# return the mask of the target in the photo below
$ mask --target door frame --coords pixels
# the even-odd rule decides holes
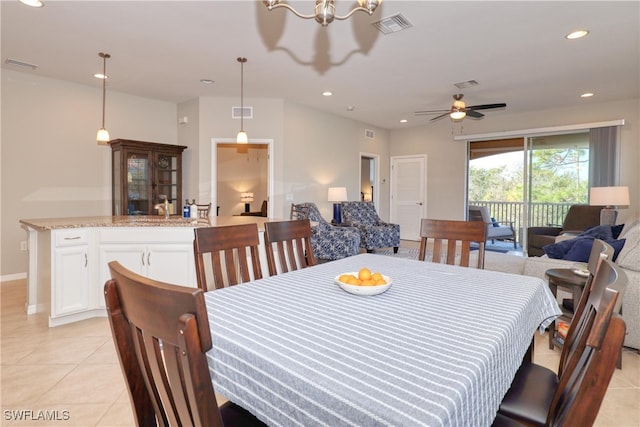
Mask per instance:
[[[380,191],[380,155],[378,154],[366,152],[359,152],[358,173],[358,200],[360,200],[360,190],[362,187],[362,161],[364,158],[373,159],[373,167],[374,171],[373,176],[373,181],[374,191],[372,196],[372,201],[375,207],[379,209]],[[380,214],[379,210],[378,213]]]
[[[274,145],[274,139],[269,139],[257,138],[248,140],[248,144],[260,144],[267,145],[268,154],[267,187],[267,217],[273,217],[273,203],[272,203],[274,191],[274,157],[273,153]],[[217,148],[218,144],[229,144],[236,143],[236,138],[217,138],[215,137],[211,139],[211,174],[210,193],[212,208],[217,206],[217,183],[218,179],[217,172]]]

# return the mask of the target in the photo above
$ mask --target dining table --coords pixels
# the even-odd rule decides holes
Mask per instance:
[[[488,426],[492,424],[500,404],[537,332],[541,332],[562,313],[547,284],[539,278],[374,254],[363,254],[204,293],[213,346],[206,355],[215,391],[248,410],[269,426],[466,426]],[[392,285],[382,294],[365,296],[346,292],[335,281],[340,274],[358,272],[362,267],[388,276]]]

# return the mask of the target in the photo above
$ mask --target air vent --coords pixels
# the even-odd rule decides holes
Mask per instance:
[[[455,86],[460,89],[463,89],[471,87],[476,86],[479,84],[476,80],[469,80],[469,81],[454,83],[454,87]]]
[[[380,20],[372,23],[372,25],[384,34],[388,34],[393,33],[409,28],[413,26],[401,13],[388,17],[383,18]]]
[[[373,130],[365,129],[365,136],[370,139],[375,139],[375,132]]]
[[[238,119],[242,118],[247,119],[252,119],[253,117],[253,107],[248,107],[244,106],[246,107],[232,107],[232,118],[234,119]]]
[[[32,70],[36,70],[38,67],[38,65],[33,64],[18,60],[9,58],[5,60],[5,64],[12,65],[24,68],[29,68]]]

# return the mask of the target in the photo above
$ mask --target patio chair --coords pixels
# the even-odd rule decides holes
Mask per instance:
[[[336,226],[332,225],[325,220],[320,213],[315,203],[300,203],[292,207],[292,214],[297,219],[308,219],[314,223],[311,228],[312,233],[311,238],[311,245],[315,259],[328,260],[336,260],[359,254],[360,245],[360,234],[357,228],[345,226]]]
[[[485,223],[486,229],[486,239],[495,243],[495,240],[509,240],[513,241],[514,249],[517,249],[517,240],[514,227],[514,223],[511,221],[496,220],[491,217],[488,206],[468,206],[468,217],[469,221],[481,221]]]
[[[342,215],[343,223],[357,228],[360,232],[360,247],[364,248],[367,252],[373,252],[373,250],[382,248],[393,247],[395,253],[397,253],[400,242],[400,228],[399,224],[388,223],[381,220],[376,212],[374,204],[370,202],[342,202]]]

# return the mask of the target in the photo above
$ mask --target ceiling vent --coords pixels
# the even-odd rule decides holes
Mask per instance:
[[[370,139],[375,139],[375,132],[373,130],[365,129],[365,137],[369,138]]]
[[[28,68],[32,70],[36,70],[38,67],[38,65],[33,64],[18,60],[9,58],[5,60],[5,64],[12,65],[24,68]]]
[[[471,87],[476,86],[479,84],[476,80],[471,80],[467,81],[455,83],[453,85],[460,89],[463,89]]]
[[[409,28],[413,26],[402,14],[398,13],[398,14],[388,17],[383,18],[380,20],[372,23],[372,25],[385,35],[393,33]]]
[[[242,118],[247,119],[252,119],[253,117],[253,107],[246,107],[248,106],[241,107],[235,106],[237,107],[232,107],[232,118],[234,119],[238,119]]]

